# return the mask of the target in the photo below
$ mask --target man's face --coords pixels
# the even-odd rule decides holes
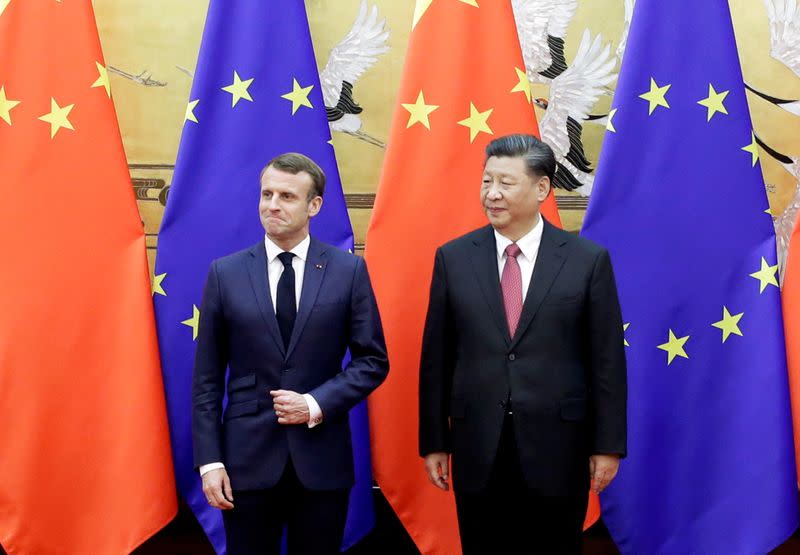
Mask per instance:
[[[513,240],[517,240],[531,229],[536,224],[540,205],[546,198],[550,188],[549,177],[532,177],[526,170],[525,160],[521,157],[490,157],[485,164],[481,188],[481,200],[484,210],[491,225],[505,236]]]
[[[287,173],[270,166],[264,173],[261,180],[261,192],[259,205],[260,219],[268,237],[278,244],[302,240],[308,233],[310,218],[316,215],[321,208],[322,197],[316,196],[309,200],[309,194],[313,185],[313,181],[310,175],[302,171],[296,174]]]

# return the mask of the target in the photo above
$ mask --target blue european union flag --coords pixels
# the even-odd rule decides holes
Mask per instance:
[[[353,249],[353,238],[330,136],[304,1],[211,0],[171,189],[159,237],[155,280],[164,294],[157,294],[155,304],[177,483],[181,495],[186,499],[218,553],[225,553],[225,541],[220,511],[208,507],[197,472],[193,470],[191,439],[191,380],[199,304],[210,261],[253,244],[265,235],[258,216],[259,174],[264,165],[277,154],[293,151],[305,154],[320,164],[327,177],[323,210],[312,220],[311,231],[316,238],[344,249]],[[352,492],[343,548],[348,547],[363,537],[374,524],[366,405],[362,403],[350,413],[356,468],[356,485]]]
[[[609,247],[617,277],[625,325],[629,374],[629,451],[616,480],[602,498],[603,518],[623,554],[752,554],[768,552],[787,538],[798,525],[797,494],[774,232],[756,148],[727,0],[638,0],[583,234]]]

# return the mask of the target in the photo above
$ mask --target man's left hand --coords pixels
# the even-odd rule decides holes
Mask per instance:
[[[618,455],[607,455],[598,454],[590,456],[589,465],[591,484],[591,490],[596,494],[601,493],[611,482],[615,477],[618,471],[620,459]]]
[[[283,390],[269,391],[273,401],[273,407],[277,417],[278,417],[278,424],[291,425],[303,424],[308,423],[310,416],[309,407],[303,395],[293,391]]]

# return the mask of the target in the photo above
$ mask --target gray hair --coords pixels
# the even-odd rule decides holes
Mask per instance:
[[[485,150],[486,158],[484,163],[491,157],[508,157],[515,158],[520,157],[524,158],[528,173],[533,177],[547,176],[552,182],[556,169],[556,161],[552,148],[531,134],[513,134],[496,138],[489,143]]]

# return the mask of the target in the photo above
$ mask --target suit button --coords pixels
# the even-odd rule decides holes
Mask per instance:
[[[510,361],[514,361],[516,358],[516,357],[514,353],[510,353],[512,354],[509,354],[508,358]]]

